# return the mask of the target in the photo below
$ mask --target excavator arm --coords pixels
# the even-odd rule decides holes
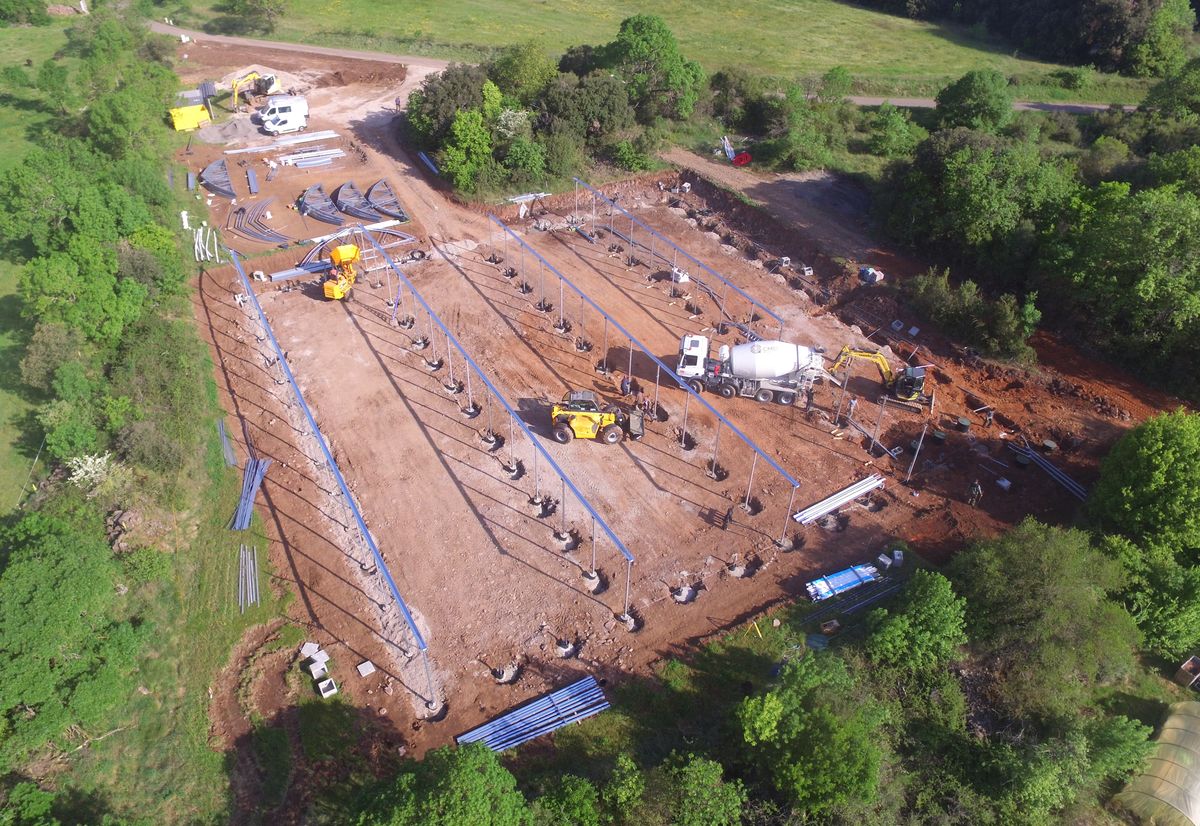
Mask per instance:
[[[868,361],[876,366],[886,387],[896,398],[906,401],[921,400],[924,388],[925,372],[923,368],[906,367],[898,377],[885,357],[877,351],[856,349],[846,345],[841,350],[828,371],[833,373],[847,366],[854,360]]]
[[[833,373],[848,366],[853,360],[865,360],[875,365],[879,371],[884,382],[890,387],[895,382],[895,376],[890,365],[885,357],[877,351],[855,349],[846,344],[839,353],[828,372]]]

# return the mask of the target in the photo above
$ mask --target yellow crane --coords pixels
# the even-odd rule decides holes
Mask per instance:
[[[323,284],[323,291],[325,298],[333,300],[341,300],[347,298],[355,283],[357,272],[355,266],[361,259],[359,248],[352,244],[336,246],[329,255],[332,267]]]
[[[276,75],[263,75],[256,71],[252,71],[235,80],[232,85],[233,110],[236,112],[241,111],[241,100],[240,95],[245,85],[253,83],[249,91],[255,95],[270,95],[280,91],[280,85]]]
[[[917,401],[923,398],[925,375],[925,367],[906,367],[897,375],[885,357],[879,351],[856,349],[846,344],[834,360],[828,372],[833,373],[849,365],[852,361],[859,360],[867,361],[875,365],[879,371],[885,385],[896,398],[906,401]]]

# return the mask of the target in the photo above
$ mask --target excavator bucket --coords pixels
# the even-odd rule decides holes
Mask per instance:
[[[352,264],[358,262],[359,258],[359,249],[356,245],[350,244],[336,246],[330,254],[330,259],[334,266],[341,267],[347,264]]]

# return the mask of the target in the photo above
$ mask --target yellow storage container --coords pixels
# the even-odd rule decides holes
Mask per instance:
[[[204,105],[194,105],[174,108],[169,111],[173,128],[177,131],[189,131],[211,122],[208,111]]]

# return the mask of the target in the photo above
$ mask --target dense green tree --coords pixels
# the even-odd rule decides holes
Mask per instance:
[[[1118,139],[1103,135],[1098,137],[1079,162],[1080,171],[1085,180],[1092,184],[1111,179],[1120,173],[1121,167],[1129,161],[1131,153],[1129,147]]]
[[[0,762],[7,770],[32,751],[62,735],[70,725],[92,728],[132,690],[125,678],[149,629],[116,620],[118,598],[114,585],[118,569],[105,540],[103,518],[85,507],[74,514],[56,515],[30,514],[0,533],[0,545],[8,549],[7,563],[0,573],[0,653],[8,664],[0,688]]]
[[[1102,544],[1108,554],[1123,563],[1128,579],[1123,594],[1125,604],[1143,634],[1145,649],[1170,659],[1183,656],[1200,644],[1200,565],[1178,560],[1174,547],[1157,544],[1152,540],[1139,543],[1122,536],[1107,536]]]
[[[1154,185],[1159,186],[1177,184],[1179,188],[1200,196],[1200,146],[1192,146],[1182,150],[1161,154],[1152,154],[1147,160],[1147,171]]]
[[[842,66],[835,66],[823,75],[817,91],[817,98],[823,103],[842,103],[850,93],[854,82],[849,70]]]
[[[588,780],[568,774],[561,777],[555,787],[535,800],[532,807],[534,824],[548,826],[600,826],[601,819],[598,807],[599,796],[597,790]]]
[[[632,126],[634,122],[634,113],[625,84],[618,78],[602,74],[594,74],[580,79],[572,75],[559,75],[547,88],[540,102],[539,130],[552,133],[568,133],[580,137],[595,146],[603,145],[615,134]]]
[[[146,297],[146,287],[132,281],[117,281],[115,261],[108,261],[104,255],[99,260],[63,252],[36,259],[21,272],[19,284],[24,313],[29,317],[51,322],[58,322],[81,331],[90,340],[102,345],[111,345],[117,342],[125,328],[139,317]]]
[[[966,641],[964,612],[966,604],[954,591],[948,579],[934,572],[919,569],[907,582],[900,599],[893,610],[878,609],[871,618],[872,631],[867,641],[867,650],[871,657],[880,662],[913,670],[920,670],[939,667],[951,661]]]
[[[1140,39],[1128,49],[1127,65],[1134,74],[1144,77],[1154,76],[1162,77],[1179,70],[1187,59],[1186,49],[1196,23],[1196,14],[1188,0],[1162,0],[1153,13]]]
[[[529,816],[528,807],[511,773],[501,765],[496,754],[481,743],[472,743],[457,748],[443,747],[429,752],[422,761],[411,764],[385,787],[372,792],[357,819],[360,826],[460,826],[465,823],[480,826],[524,826]]]
[[[872,153],[888,158],[896,158],[910,155],[920,141],[920,132],[911,122],[911,114],[885,101],[871,119],[869,146]]]
[[[1012,120],[1012,98],[1006,78],[995,70],[972,70],[942,89],[937,96],[937,114],[942,128],[964,127],[972,129],[994,132]]]
[[[0,26],[6,26],[12,24],[48,25],[51,21],[46,9],[46,0],[0,0]]]
[[[504,93],[513,96],[524,106],[530,106],[545,88],[558,74],[557,66],[537,41],[528,41],[507,47],[487,67],[488,75]]]
[[[1100,477],[1089,499],[1089,511],[1102,529],[1122,534],[1136,541],[1148,542],[1175,549],[1179,560],[1194,564],[1200,563],[1200,415],[1179,410],[1149,419],[1125,434],[1114,446],[1102,464]]]
[[[1067,163],[1043,161],[1034,145],[1010,144],[986,134],[963,129],[937,132],[919,146],[913,162],[892,172],[887,185],[893,196],[886,223],[893,235],[910,243],[942,242],[961,252],[978,252],[1007,247],[1012,235],[1028,222],[1036,227],[1046,225],[1064,209],[1076,191],[1073,169]]]
[[[39,68],[35,82],[36,87],[61,114],[67,114],[74,96],[70,81],[70,73],[65,65],[53,59],[48,59]]]
[[[1185,118],[1194,120],[1200,116],[1200,57],[1189,61],[1180,68],[1153,86],[1146,95],[1141,107],[1157,111],[1169,117],[1178,119]]]
[[[459,192],[469,192],[475,189],[478,174],[492,157],[491,135],[485,125],[482,113],[477,110],[468,110],[457,113],[447,141],[442,151],[441,172]]]
[[[422,83],[422,87],[409,94],[406,111],[410,135],[417,144],[426,147],[436,147],[446,138],[457,115],[462,111],[473,109],[480,110],[483,105],[483,84],[488,79],[484,67],[452,64],[439,73],[429,75]]]
[[[1108,597],[1124,585],[1121,565],[1093,548],[1089,536],[1083,531],[1049,527],[1029,518],[999,538],[974,544],[951,561],[950,574],[957,590],[967,599],[967,634],[997,676],[994,689],[1001,706],[1010,714],[1024,718],[1046,719],[1077,710],[1092,684],[1120,676],[1131,668],[1133,648],[1138,639],[1136,627],[1127,612]]]
[[[662,18],[652,15],[640,14],[622,20],[616,40],[606,48],[606,59],[622,76],[628,84],[630,98],[642,120],[649,121],[657,117],[684,119],[691,115],[704,83],[704,75],[698,63],[684,59],[674,36]]]
[[[60,826],[60,821],[52,816],[52,810],[55,800],[55,795],[38,787],[35,783],[24,781],[15,784],[6,794],[0,809],[0,826]]]
[[[747,794],[740,780],[724,780],[724,767],[719,762],[692,754],[682,755],[673,753],[663,764],[649,772],[645,797],[637,808],[622,815],[610,815],[612,823],[639,824],[655,824],[659,826],[735,826],[742,823],[742,812],[747,800]]]
[[[636,822],[633,818],[633,813],[642,800],[646,786],[645,778],[631,756],[622,753],[617,755],[612,774],[602,788],[600,794],[606,816],[611,823],[631,825]]]
[[[1048,280],[1071,285],[1071,297],[1089,330],[1103,331],[1105,347],[1136,357],[1173,355],[1179,347],[1191,347],[1196,323],[1200,320],[1200,197],[1168,187],[1133,192],[1127,183],[1105,182],[1073,199],[1064,228],[1047,248],[1042,266]]]
[[[546,170],[546,154],[545,149],[542,145],[524,138],[519,138],[512,143],[505,158],[505,164],[522,182],[526,181],[531,182],[541,180]]]
[[[737,715],[748,759],[758,765],[778,790],[800,809],[813,814],[823,813],[851,800],[869,800],[875,796],[882,757],[877,730],[881,715],[870,699],[861,696],[843,662],[835,657],[813,653],[787,664],[776,686],[761,696],[748,698],[739,705]]]

